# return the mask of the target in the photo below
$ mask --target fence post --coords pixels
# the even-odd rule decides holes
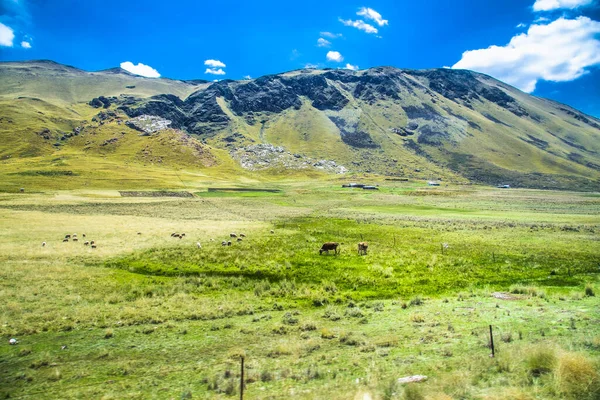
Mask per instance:
[[[244,357],[242,354],[241,359],[241,368],[240,387],[240,400],[243,400],[244,390]]]
[[[493,337],[492,325],[489,325],[490,335],[491,352],[492,351],[491,357],[495,357],[495,351]]]

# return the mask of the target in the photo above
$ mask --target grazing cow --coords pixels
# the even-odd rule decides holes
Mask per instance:
[[[200,242],[197,242],[196,245],[198,249],[201,249],[202,247]]]
[[[230,242],[229,240],[227,243],[227,246],[231,246],[232,244],[231,240]]]
[[[237,235],[234,233],[230,233],[230,237],[233,238],[237,238]]]
[[[324,243],[319,251],[319,252],[321,256],[323,252],[327,252],[327,253],[331,250],[333,250],[335,254],[339,254],[339,248],[338,250],[339,243],[335,242],[328,242]]]
[[[45,247],[46,246],[46,242],[42,242],[42,247]]]
[[[63,239],[63,242],[69,242],[69,240],[70,239],[67,238]]]
[[[241,232],[239,236],[242,238],[245,238],[246,236],[246,235],[242,233]]]
[[[366,255],[367,253],[368,247],[368,243],[366,242],[359,242],[358,245],[358,254],[361,255]]]
[[[243,240],[240,236],[238,239],[237,237],[237,242],[242,242]]]
[[[227,246],[227,241],[222,241],[222,246]]]
[[[91,243],[89,241],[85,241],[84,244],[86,246],[87,246]]]

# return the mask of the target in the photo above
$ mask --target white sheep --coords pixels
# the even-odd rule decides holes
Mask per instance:
[[[42,247],[45,247],[46,246],[46,242],[42,242]]]
[[[14,338],[11,338],[9,341],[10,346],[11,345],[15,345],[18,344],[18,340]]]
[[[202,247],[200,242],[197,242],[196,245],[198,249],[201,249]]]

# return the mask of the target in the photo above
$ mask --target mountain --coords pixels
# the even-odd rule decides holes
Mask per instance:
[[[414,70],[380,67],[361,71],[305,69],[243,81],[224,80],[216,82],[142,78],[117,68],[98,72],[88,72],[49,61],[0,63],[0,159],[14,167],[27,158],[40,168],[52,168],[51,160],[60,157],[62,164],[73,166],[74,160],[86,160],[86,164],[111,164],[111,168],[125,164],[139,172],[149,168],[198,170],[209,176],[244,176],[259,180],[292,174],[366,173],[420,179],[436,179],[464,183],[508,184],[519,187],[600,191],[600,121],[563,104],[529,95],[488,76],[470,71],[444,69]]]

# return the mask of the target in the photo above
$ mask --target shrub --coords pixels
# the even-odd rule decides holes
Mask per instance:
[[[410,306],[418,306],[423,304],[423,299],[420,297],[422,296],[417,295],[417,296],[410,300]]]
[[[585,288],[585,296],[590,297],[594,297],[595,295],[595,293],[592,286],[588,284]]]
[[[598,371],[598,366],[582,355],[574,353],[568,353],[560,356],[555,369],[554,378],[557,392],[565,399],[588,400],[596,400],[600,398],[600,375]]]
[[[323,328],[321,331],[321,338],[326,339],[333,339],[337,336],[333,332],[326,328]]]
[[[421,387],[420,387],[416,384],[412,383],[414,384],[408,384],[405,388],[402,397],[402,399],[407,400],[425,400],[425,397],[422,391]]]
[[[424,317],[420,314],[416,313],[418,314],[412,314],[410,318],[412,322],[417,323],[421,323],[425,322],[425,321]]]
[[[273,380],[273,375],[270,371],[266,370],[265,370],[261,372],[260,376],[260,380],[263,382],[268,382]]]
[[[541,346],[532,349],[529,353],[526,359],[526,367],[529,374],[536,377],[552,371],[556,364],[557,358],[555,349],[545,346]]]
[[[314,323],[310,322],[309,322],[301,325],[299,328],[301,331],[313,331],[317,329],[316,325]]]

